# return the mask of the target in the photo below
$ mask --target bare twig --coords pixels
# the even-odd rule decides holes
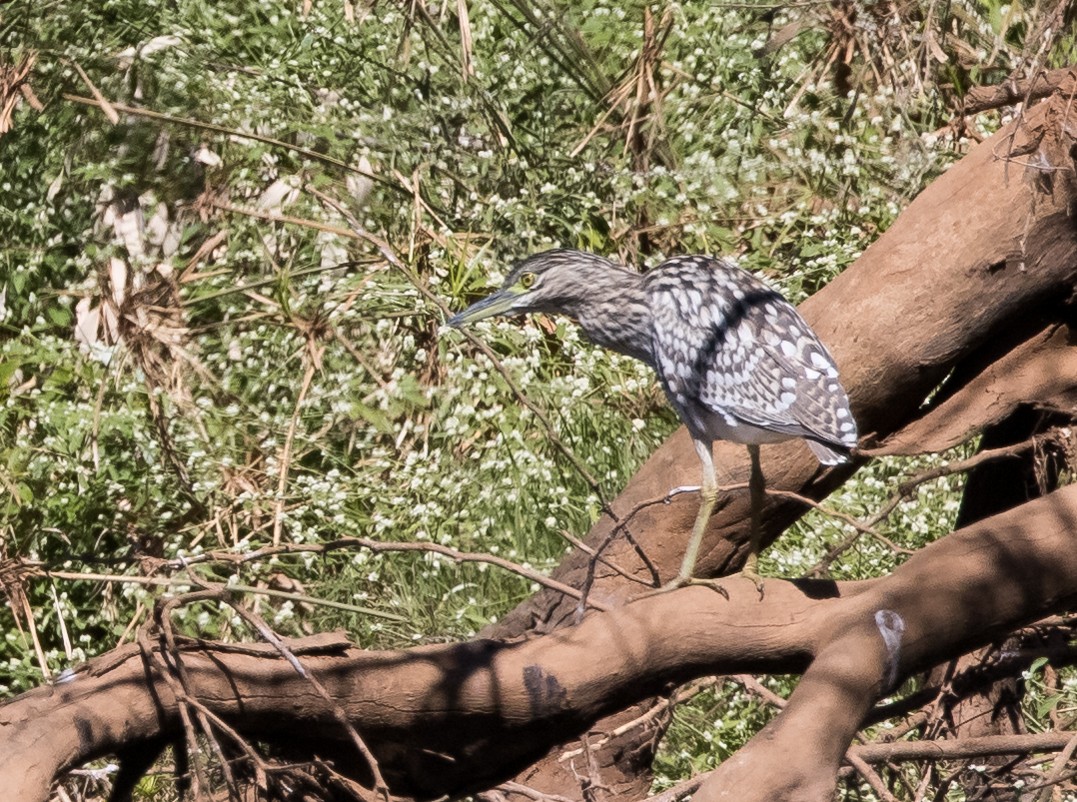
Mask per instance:
[[[24,562],[28,575],[77,581],[93,581],[122,584],[137,584],[145,586],[168,587],[189,587],[192,583],[190,579],[182,577],[157,577],[136,575],[106,574],[90,572],[54,571],[42,565],[31,562]],[[318,598],[298,593],[240,584],[228,585],[229,590],[236,593],[245,593],[261,595],[314,605],[318,605],[360,614],[385,618],[392,621],[403,622],[408,620],[402,616],[371,608]],[[187,566],[206,561],[199,559],[199,555],[186,559]],[[167,566],[175,567],[174,561]]]
[[[880,763],[890,761],[946,760],[1024,754],[1056,752],[1065,748],[1074,739],[1074,732],[1048,732],[1011,735],[973,737],[948,740],[904,741],[855,745],[849,750],[867,763]]]
[[[876,771],[866,762],[851,750],[846,753],[845,759],[860,775],[868,784],[879,798],[885,802],[898,802]]]
[[[306,366],[300,388],[289,423],[280,458],[278,483],[273,522],[272,541],[274,546],[280,545],[283,521],[283,510],[295,436],[302,407],[316,371],[320,365],[323,346],[319,346],[311,337],[308,341]]]
[[[112,125],[117,125],[120,119],[116,109],[104,96],[85,72],[80,65],[73,61],[69,61],[70,65],[74,68],[93,95],[97,105],[105,115]]]
[[[115,111],[158,121],[192,127],[234,137],[256,141],[299,154],[316,161],[332,165],[343,170],[357,174],[381,184],[398,192],[402,191],[396,184],[372,172],[363,170],[347,163],[318,152],[279,140],[250,132],[191,119],[179,117],[119,103],[106,101],[108,106]],[[71,102],[104,108],[99,100],[67,93],[61,96]]]
[[[1044,780],[1045,787],[1039,798],[1038,802],[1048,802],[1052,794],[1052,787],[1065,779],[1067,775],[1066,768],[1077,749],[1077,734],[1074,734],[1056,757],[1051,771]]]
[[[375,793],[379,795],[387,802],[390,798],[390,791],[374,755],[356,729],[339,703],[335,701],[317,677],[303,666],[300,660],[284,642],[265,622],[262,618],[241,605],[235,603],[226,593],[227,589],[222,586],[219,598],[230,606],[233,610],[258,631],[260,635],[278,651],[281,655],[295,670],[297,674],[307,680],[315,690],[331,707],[335,718],[348,734],[352,742],[363,758],[372,775]]]
[[[961,115],[969,115],[1010,105],[1041,99],[1064,87],[1077,76],[1077,70],[1071,66],[1042,72],[1031,78],[1016,80],[1008,80],[1001,84],[995,85],[974,87],[965,95],[961,111]]]
[[[697,680],[678,689],[676,693],[667,699],[661,699],[651,706],[642,714],[618,726],[590,744],[591,748],[596,749],[602,748],[612,740],[625,734],[636,728],[644,726],[677,705],[688,701],[701,693],[718,685],[722,680],[712,677]],[[563,751],[558,757],[559,763],[584,754],[584,749],[580,748]]]
[[[838,557],[854,545],[863,533],[868,533],[884,542],[890,542],[873,529],[888,517],[921,484],[946,476],[968,472],[988,462],[1018,456],[1046,440],[1055,438],[1057,433],[1050,431],[1016,444],[982,451],[971,457],[931,468],[921,472],[899,483],[897,491],[867,520],[859,522],[836,513],[856,529],[854,533],[828,551],[820,561],[807,572],[805,576],[820,577]],[[878,452],[871,450],[860,450],[864,456],[874,456]],[[806,503],[815,503],[804,499]]]
[[[367,538],[347,537],[321,543],[281,544],[243,553],[215,550],[175,560],[163,561],[161,567],[175,570],[202,563],[215,562],[242,564],[284,554],[326,554],[336,550],[363,548],[375,553],[390,552],[435,553],[461,563],[484,563],[496,566],[550,589],[576,599],[582,598],[580,591],[532,569],[506,559],[485,553],[466,552],[436,543],[380,541]],[[34,571],[60,578],[75,579],[99,579],[105,581],[123,581],[150,584],[178,584],[180,580],[114,575],[86,574],[77,572],[51,571],[39,562],[25,561],[25,565]],[[302,600],[324,605],[336,606],[340,604],[284,592],[246,586],[232,586],[243,591]],[[592,600],[588,606],[602,611],[610,608],[606,605]],[[378,611],[363,610],[372,615],[387,615]]]

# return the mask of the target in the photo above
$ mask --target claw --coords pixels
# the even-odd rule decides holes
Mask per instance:
[[[746,564],[744,568],[738,575],[752,581],[758,591],[760,600],[764,599],[764,582],[763,578],[757,571],[754,565],[750,567]]]
[[[683,586],[701,586],[706,587],[722,595],[727,600],[731,599],[729,593],[721,582],[715,579],[707,579],[689,578],[684,581]]]
[[[723,584],[718,579],[703,579],[679,576],[661,587],[643,594],[637,598],[645,598],[663,594],[686,587],[693,586],[703,586],[708,588],[717,592],[729,600],[730,596]]]

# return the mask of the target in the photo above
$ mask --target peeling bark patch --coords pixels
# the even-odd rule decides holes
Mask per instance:
[[[568,708],[567,692],[554,675],[546,672],[540,665],[527,665],[523,671],[523,681],[530,703],[532,713],[537,717],[553,714]]]
[[[902,617],[894,610],[881,609],[875,612],[874,618],[887,651],[885,687],[883,691],[892,689],[896,683],[900,660],[901,643],[905,629],[905,623]]]
[[[65,668],[53,682],[54,685],[66,684],[74,681],[78,675],[72,668]]]

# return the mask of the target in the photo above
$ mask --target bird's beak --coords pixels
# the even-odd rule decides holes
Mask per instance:
[[[458,328],[492,316],[511,312],[516,304],[520,294],[506,290],[500,290],[473,304],[446,321],[446,325]]]

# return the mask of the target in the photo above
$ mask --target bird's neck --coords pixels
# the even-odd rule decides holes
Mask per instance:
[[[571,301],[565,305],[564,311],[576,321],[589,339],[599,345],[633,357],[653,366],[651,316],[647,303],[641,275],[629,270],[603,266],[584,270],[580,278],[589,284],[588,298]]]

